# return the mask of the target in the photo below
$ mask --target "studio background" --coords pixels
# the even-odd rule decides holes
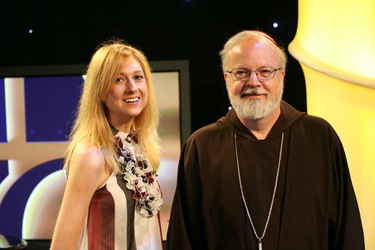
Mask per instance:
[[[17,0],[13,1],[1,1],[0,6],[1,44],[0,67],[39,65],[87,64],[96,47],[105,39],[116,36],[144,51],[150,61],[173,60],[190,60],[190,69],[192,130],[212,122],[225,114],[229,105],[220,66],[219,52],[228,38],[243,29],[260,29],[273,35],[278,43],[286,47],[293,39],[297,26],[297,0],[275,1],[228,1],[220,2],[209,0],[130,1],[126,0],[100,1],[86,1],[60,0],[54,1],[40,0],[36,1]],[[285,99],[302,111],[306,110],[304,77],[299,63],[290,55],[286,78]],[[273,27],[274,22],[278,23],[278,28]]]
[[[259,29],[268,33],[275,38],[278,44],[286,48],[294,39],[297,31],[298,13],[298,0],[273,1],[242,1],[184,0],[150,1],[126,1],[122,0],[104,1],[86,1],[60,0],[54,1],[40,0],[36,1],[17,0],[13,1],[0,1],[0,69],[28,66],[87,64],[96,48],[103,41],[112,37],[118,37],[143,51],[150,61],[188,60],[189,70],[191,132],[218,119],[227,112],[229,105],[220,63],[219,52],[228,38],[240,31],[247,29]],[[306,89],[305,77],[299,62],[286,50],[289,59],[285,81],[284,99],[302,112],[307,110]],[[365,232],[369,246],[375,242],[374,228],[369,222],[374,216],[371,207],[374,202],[372,193],[373,186],[362,184],[361,189],[360,203],[368,202],[361,212],[367,227]],[[355,185],[373,182],[373,165],[365,164],[366,168],[354,168]],[[366,158],[374,158],[367,150]],[[334,18],[337,13],[332,11],[332,19],[339,20]],[[0,168],[7,167],[0,161]],[[318,16],[319,12],[314,12],[311,16]],[[343,146],[355,146],[347,143]],[[373,120],[366,125],[374,124]],[[351,131],[359,131],[351,127]],[[338,1],[329,0],[330,3]]]

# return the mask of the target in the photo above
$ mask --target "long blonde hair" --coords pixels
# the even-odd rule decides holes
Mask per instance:
[[[119,70],[124,65],[127,58],[132,57],[136,59],[141,65],[144,72],[147,84],[148,96],[148,101],[143,111],[133,120],[132,127],[135,131],[135,135],[149,163],[156,172],[160,163],[160,143],[157,131],[159,123],[159,112],[154,91],[151,74],[151,68],[148,61],[143,52],[117,39],[112,39],[101,44],[92,57],[89,65],[87,69],[86,79],[84,83],[78,109],[76,115],[76,119],[70,134],[70,144],[66,152],[64,168],[68,171],[71,157],[76,145],[83,142],[99,148],[103,152],[107,165],[112,169],[119,170],[116,160],[116,154],[111,127],[107,119],[104,100],[109,91],[110,86]]]

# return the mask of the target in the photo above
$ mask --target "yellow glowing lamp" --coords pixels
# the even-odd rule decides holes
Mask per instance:
[[[331,123],[339,135],[346,151],[353,183],[359,204],[365,236],[366,249],[375,249],[375,0],[344,0],[299,0],[298,5],[298,26],[296,36],[289,46],[289,51],[300,63],[304,73],[306,82],[307,107],[308,113],[323,117]]]

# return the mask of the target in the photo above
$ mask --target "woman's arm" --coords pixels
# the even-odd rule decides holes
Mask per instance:
[[[89,206],[92,197],[95,191],[108,176],[106,172],[104,156],[98,148],[81,145],[76,147],[75,151],[73,153],[69,167],[69,171],[67,183],[54,232],[52,239],[51,248],[53,250],[64,249],[64,250],[73,249],[77,249],[77,245],[81,234],[82,228]]]

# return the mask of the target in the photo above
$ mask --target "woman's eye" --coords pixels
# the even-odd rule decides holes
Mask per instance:
[[[124,80],[123,78],[117,78],[116,81],[116,83],[121,82],[125,81]]]
[[[144,79],[144,76],[142,75],[136,75],[134,78],[134,79],[139,81],[140,80]]]

